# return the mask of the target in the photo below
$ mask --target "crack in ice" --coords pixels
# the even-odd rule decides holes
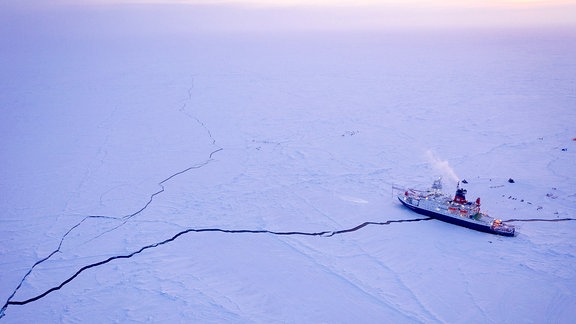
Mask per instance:
[[[305,232],[297,231],[288,231],[288,232],[264,230],[235,229],[208,228],[204,229],[195,229],[191,228],[181,231],[169,238],[165,240],[141,247],[140,249],[128,254],[112,256],[104,260],[84,266],[67,279],[62,282],[57,286],[53,287],[34,297],[24,300],[17,301],[12,300],[18,289],[16,289],[5,304],[0,312],[0,315],[4,316],[4,311],[11,305],[25,305],[38,300],[46,296],[55,291],[59,290],[72,281],[83,272],[89,269],[97,267],[118,259],[127,259],[141,253],[146,250],[154,248],[174,241],[181,236],[190,233],[215,232],[234,234],[268,234],[280,236],[308,236],[331,237],[336,235],[348,233],[357,231],[369,225],[377,225],[381,226],[396,223],[415,222],[431,220],[433,218],[427,218],[409,219],[391,220],[383,222],[365,222],[352,228],[335,231]],[[50,256],[36,263],[35,266],[46,260],[51,256],[58,251],[54,251]],[[22,285],[23,279],[18,288]],[[32,271],[32,268],[27,275]]]
[[[213,155],[223,150],[223,148],[219,147],[207,126],[201,121],[185,110],[186,103],[181,107],[180,111],[190,118],[194,120],[206,131],[212,142],[212,145],[218,148],[210,153],[208,159],[203,162],[179,171],[171,175],[158,183],[161,189],[151,194],[146,204],[138,210],[128,215],[120,217],[101,215],[92,215],[86,216],[76,224],[69,229],[61,238],[57,248],[47,256],[35,262],[30,268],[10,295],[5,303],[0,310],[0,319],[5,315],[5,311],[9,305],[20,305],[21,303],[12,301],[12,300],[23,284],[36,267],[50,259],[52,256],[61,251],[63,243],[68,235],[82,224],[88,219],[93,218],[98,218],[122,220],[122,223],[115,227],[98,235],[90,240],[91,241],[98,238],[107,233],[113,231],[127,223],[130,219],[146,210],[154,200],[155,197],[165,192],[165,188],[164,184],[176,177],[192,170],[201,168],[209,163],[213,160]],[[121,256],[113,257],[98,264],[94,265],[90,265],[80,269],[75,275],[62,283],[60,287],[48,291],[32,300],[36,300],[41,298],[54,290],[58,290],[62,286],[74,279],[80,273],[88,268],[107,263],[114,259],[132,257],[131,256]],[[188,91],[188,99],[191,100],[193,85]],[[148,246],[132,254],[136,254],[153,246]]]
[[[351,228],[334,231],[302,232],[303,231],[281,231],[261,230],[239,229],[229,229],[213,228],[197,229],[191,228],[181,231],[169,238],[165,240],[144,246],[130,254],[112,256],[104,260],[81,267],[78,271],[57,286],[53,287],[34,297],[24,300],[12,300],[14,296],[21,286],[26,278],[36,266],[47,260],[53,255],[59,251],[59,249],[53,252],[45,258],[36,262],[24,277],[0,311],[0,317],[4,316],[5,311],[9,305],[25,305],[38,300],[46,296],[55,291],[59,290],[72,281],[83,272],[89,269],[97,267],[118,259],[127,259],[132,257],[145,251],[174,241],[183,235],[190,233],[217,232],[231,234],[268,234],[280,236],[307,236],[330,237],[357,231],[367,226],[374,225],[382,226],[396,223],[415,222],[433,220],[432,216],[426,218],[391,220],[383,222],[376,222],[368,221]],[[549,222],[572,221],[576,220],[573,218],[565,218],[561,219],[511,219],[506,222],[533,222],[544,221]],[[99,216],[89,216],[70,229],[64,236],[61,241],[59,247],[60,248],[64,239],[73,229],[77,227],[86,219],[90,217],[101,217]],[[177,174],[176,174],[163,181],[167,181]]]
[[[532,219],[515,219],[503,220],[503,222],[555,222],[572,221],[576,221],[576,218],[567,218],[549,219],[534,218]]]
[[[206,165],[212,160],[212,156],[216,153],[223,150],[222,148],[218,148],[210,153],[208,160],[200,164],[195,165],[175,173],[166,178],[157,184],[162,188],[158,191],[153,193],[146,204],[136,212],[121,217],[117,217],[101,215],[92,215],[84,217],[83,219],[69,229],[61,238],[57,248],[47,256],[35,262],[23,277],[20,282],[8,298],[6,303],[0,310],[0,318],[2,318],[8,305],[20,305],[12,301],[13,298],[27,278],[36,267],[50,259],[52,256],[61,251],[63,243],[68,235],[88,219],[92,218],[121,219],[124,221],[117,226],[109,230],[98,235],[90,240],[91,241],[98,238],[107,233],[115,230],[128,222],[130,219],[146,210],[153,201],[155,197],[164,192],[165,188],[164,184],[174,178],[191,170],[200,168]],[[77,273],[76,275],[67,281],[63,282],[62,286],[70,281],[80,273]],[[116,258],[125,258],[125,256],[120,256]],[[86,269],[82,268],[80,272],[84,271]],[[104,263],[111,261],[110,259]],[[41,297],[34,299],[35,301]],[[89,268],[93,266],[88,266]]]

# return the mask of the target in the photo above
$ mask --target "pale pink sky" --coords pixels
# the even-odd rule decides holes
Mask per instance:
[[[417,28],[462,28],[471,27],[476,28],[523,27],[576,26],[576,0],[91,0],[96,1],[145,3],[169,2],[185,4],[235,5],[256,10],[254,23],[246,19],[239,27],[249,29],[260,29],[257,23],[261,18],[266,29],[274,25],[280,28],[321,29],[348,29]]]
[[[189,4],[187,12],[192,14],[194,22],[204,30],[265,31],[308,30],[365,30],[421,28],[496,28],[551,27],[576,28],[576,0],[85,0],[81,1],[71,0],[4,0],[0,7],[8,5],[14,8],[52,8],[60,5],[91,10],[90,6],[109,8],[118,5],[146,5]]]
[[[345,6],[388,5],[392,4],[409,6],[418,5],[427,5],[450,6],[464,7],[469,6],[479,7],[498,6],[522,6],[529,5],[546,6],[576,3],[574,0],[88,0],[83,2],[104,3],[155,3],[208,4],[242,4],[262,6]]]

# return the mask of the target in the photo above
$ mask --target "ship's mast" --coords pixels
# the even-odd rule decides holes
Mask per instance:
[[[436,195],[440,195],[442,191],[442,186],[441,177],[437,179],[433,182],[432,189],[434,194]]]

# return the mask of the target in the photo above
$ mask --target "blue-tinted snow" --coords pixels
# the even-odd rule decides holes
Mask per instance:
[[[4,20],[0,69],[1,159],[0,302],[28,300],[58,285],[85,266],[165,240],[188,228],[316,232],[346,230],[367,221],[382,222],[420,217],[397,205],[389,192],[392,184],[427,187],[438,174],[449,178],[447,170],[468,181],[470,199],[481,195],[484,209],[500,219],[573,218],[576,212],[576,133],[573,126],[576,119],[576,35],[561,29],[471,30],[263,33],[203,31],[179,9],[175,31],[146,25],[154,11],[117,9],[23,13]],[[270,234],[191,232],[167,244],[84,271],[63,288],[27,305],[8,305],[3,322],[65,321],[244,322],[568,322],[576,313],[575,222],[520,222],[517,238],[502,238],[434,221],[366,226],[358,231],[336,236],[279,236]]]

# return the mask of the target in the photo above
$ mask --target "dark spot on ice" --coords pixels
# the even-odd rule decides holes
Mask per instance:
[[[468,182],[465,178],[463,181],[462,179],[462,183],[467,184],[468,184]]]
[[[348,136],[353,136],[359,133],[359,131],[357,130],[355,131],[348,131],[344,132],[341,136],[343,137]]]
[[[511,178],[509,178],[508,181],[510,183],[515,183],[515,181]]]

